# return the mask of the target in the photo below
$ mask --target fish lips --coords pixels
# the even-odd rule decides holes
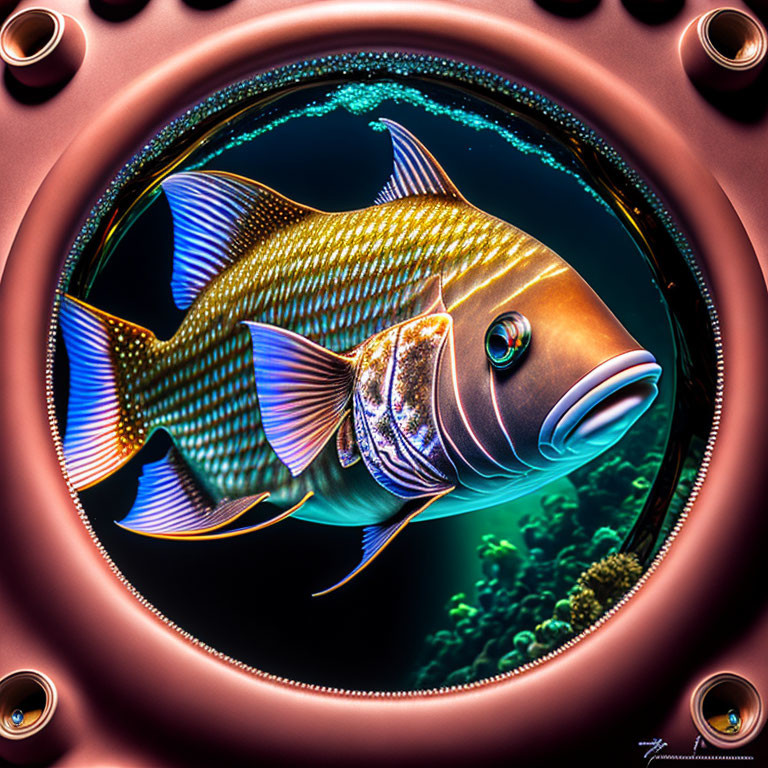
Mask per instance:
[[[658,393],[657,383],[662,371],[652,354],[645,350],[635,350],[620,354],[602,363],[578,381],[552,408],[542,424],[539,436],[539,449],[543,457],[554,461],[572,459],[580,455],[597,454],[619,440],[650,406]]]

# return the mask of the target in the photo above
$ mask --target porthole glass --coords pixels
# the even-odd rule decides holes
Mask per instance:
[[[672,543],[700,474],[716,411],[718,341],[714,314],[688,245],[637,170],[563,107],[520,85],[458,62],[419,56],[366,53],[329,57],[268,72],[219,92],[169,123],[118,173],[91,213],[65,263],[54,308],[49,370],[54,437],[83,522],[138,599],[205,647],[255,671],[309,685],[357,690],[414,692],[470,684],[515,672],[563,650],[622,603]],[[485,332],[504,313],[519,313],[530,325],[530,343],[517,364],[504,369],[488,362]]]

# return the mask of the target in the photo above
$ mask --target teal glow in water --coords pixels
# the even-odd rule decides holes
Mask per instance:
[[[526,141],[517,134],[482,115],[469,110],[442,104],[419,89],[394,82],[344,84],[319,101],[291,111],[254,130],[244,132],[192,165],[191,168],[203,168],[217,157],[237,146],[242,146],[292,120],[299,118],[317,118],[326,116],[341,108],[355,115],[362,115],[373,111],[388,103],[405,104],[416,107],[431,115],[444,117],[476,131],[492,131],[504,139],[518,152],[537,156],[541,162],[556,170],[573,177],[579,185],[599,203],[609,210],[609,206],[582,177],[556,159],[554,155],[541,146]],[[372,130],[381,132],[386,130],[385,125],[376,120],[368,123]]]
[[[531,497],[478,513],[412,526],[358,582],[325,600],[311,600],[309,594],[357,557],[360,533],[288,520],[254,537],[200,545],[148,540],[128,534],[112,525],[132,506],[141,465],[164,456],[169,444],[158,434],[136,459],[105,482],[80,494],[86,521],[133,588],[175,623],[213,648],[257,669],[303,682],[354,689],[415,690],[473,681],[510,670],[554,648],[573,633],[563,603],[588,564],[616,550],[643,506],[663,456],[676,389],[676,347],[663,299],[637,246],[576,158],[556,138],[505,108],[467,94],[468,86],[534,111],[577,136],[640,193],[684,261],[691,259],[689,248],[651,192],[602,139],[562,108],[533,91],[467,65],[427,57],[383,54],[352,54],[293,65],[227,88],[193,108],[158,134],[118,175],[94,209],[69,255],[61,286],[81,284],[90,303],[170,337],[182,316],[171,304],[169,286],[172,231],[166,204],[157,192],[148,191],[144,211],[119,233],[120,243],[90,271],[79,264],[127,187],[150,174],[179,141],[243,102],[274,95],[301,82],[317,81],[223,124],[183,160],[178,169],[221,169],[253,178],[302,203],[333,211],[369,206],[391,171],[391,149],[376,120],[383,116],[402,123],[426,144],[470,203],[531,233],[563,256],[585,278],[640,343],[653,352],[664,370],[658,402],[618,446],[575,473]],[[58,356],[53,387],[61,424],[66,395],[66,370]],[[675,502],[680,510],[698,466],[693,456]],[[425,74],[444,78],[442,85],[418,80]],[[353,81],[331,85],[317,79],[342,77]]]

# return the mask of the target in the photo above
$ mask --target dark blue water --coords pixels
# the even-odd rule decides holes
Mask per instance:
[[[471,591],[481,569],[475,549],[484,533],[510,538],[527,557],[518,522],[523,514],[538,516],[539,526],[548,526],[539,500],[553,491],[577,499],[576,485],[566,480],[536,496],[498,509],[411,526],[372,567],[342,590],[315,600],[310,593],[332,583],[359,560],[360,532],[289,520],[255,535],[216,542],[184,543],[141,538],[114,525],[132,506],[142,464],[163,457],[170,443],[164,435],[156,435],[134,460],[110,478],[79,495],[96,534],[125,576],[165,616],[215,649],[266,672],[307,682],[346,688],[391,690],[413,687],[415,672],[423,661],[425,636],[446,624],[445,604],[452,594]],[[266,108],[257,107],[188,156],[179,168],[204,168],[229,171],[253,178],[300,202],[331,212],[369,206],[392,171],[389,135],[373,129],[370,122],[385,116],[406,126],[429,148],[467,199],[476,206],[518,226],[554,249],[581,273],[634,336],[655,355],[665,372],[655,410],[644,418],[655,419],[647,452],[663,451],[666,421],[674,395],[674,345],[665,306],[635,242],[584,181],[577,162],[553,139],[523,121],[468,96],[420,85],[418,90],[393,90],[388,96],[349,92],[333,109],[334,87],[315,88],[295,93]],[[162,339],[173,334],[184,314],[174,307],[170,292],[172,228],[167,202],[159,196],[125,233],[86,299],[93,305],[150,328]],[[67,390],[65,356],[60,350],[56,372],[56,395],[63,426]]]

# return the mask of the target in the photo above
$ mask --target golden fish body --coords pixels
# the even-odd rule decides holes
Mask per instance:
[[[209,538],[268,494],[285,513],[324,524],[373,526],[365,541],[362,567],[410,521],[469,511],[519,496],[578,466],[616,441],[651,403],[660,370],[650,354],[642,350],[579,275],[555,253],[523,231],[468,204],[425,148],[402,127],[385,120],[393,139],[396,170],[374,206],[345,213],[326,213],[300,205],[255,182],[219,172],[180,173],[163,182],[174,218],[175,248],[172,287],[176,305],[188,311],[174,337],[163,342],[146,330],[66,296],[62,305],[62,327],[70,359],[72,389],[64,449],[69,475],[78,489],[97,482],[127,461],[157,428],[169,432],[176,448],[161,462],[145,466],[136,503],[122,525],[137,532],[174,538]]]

